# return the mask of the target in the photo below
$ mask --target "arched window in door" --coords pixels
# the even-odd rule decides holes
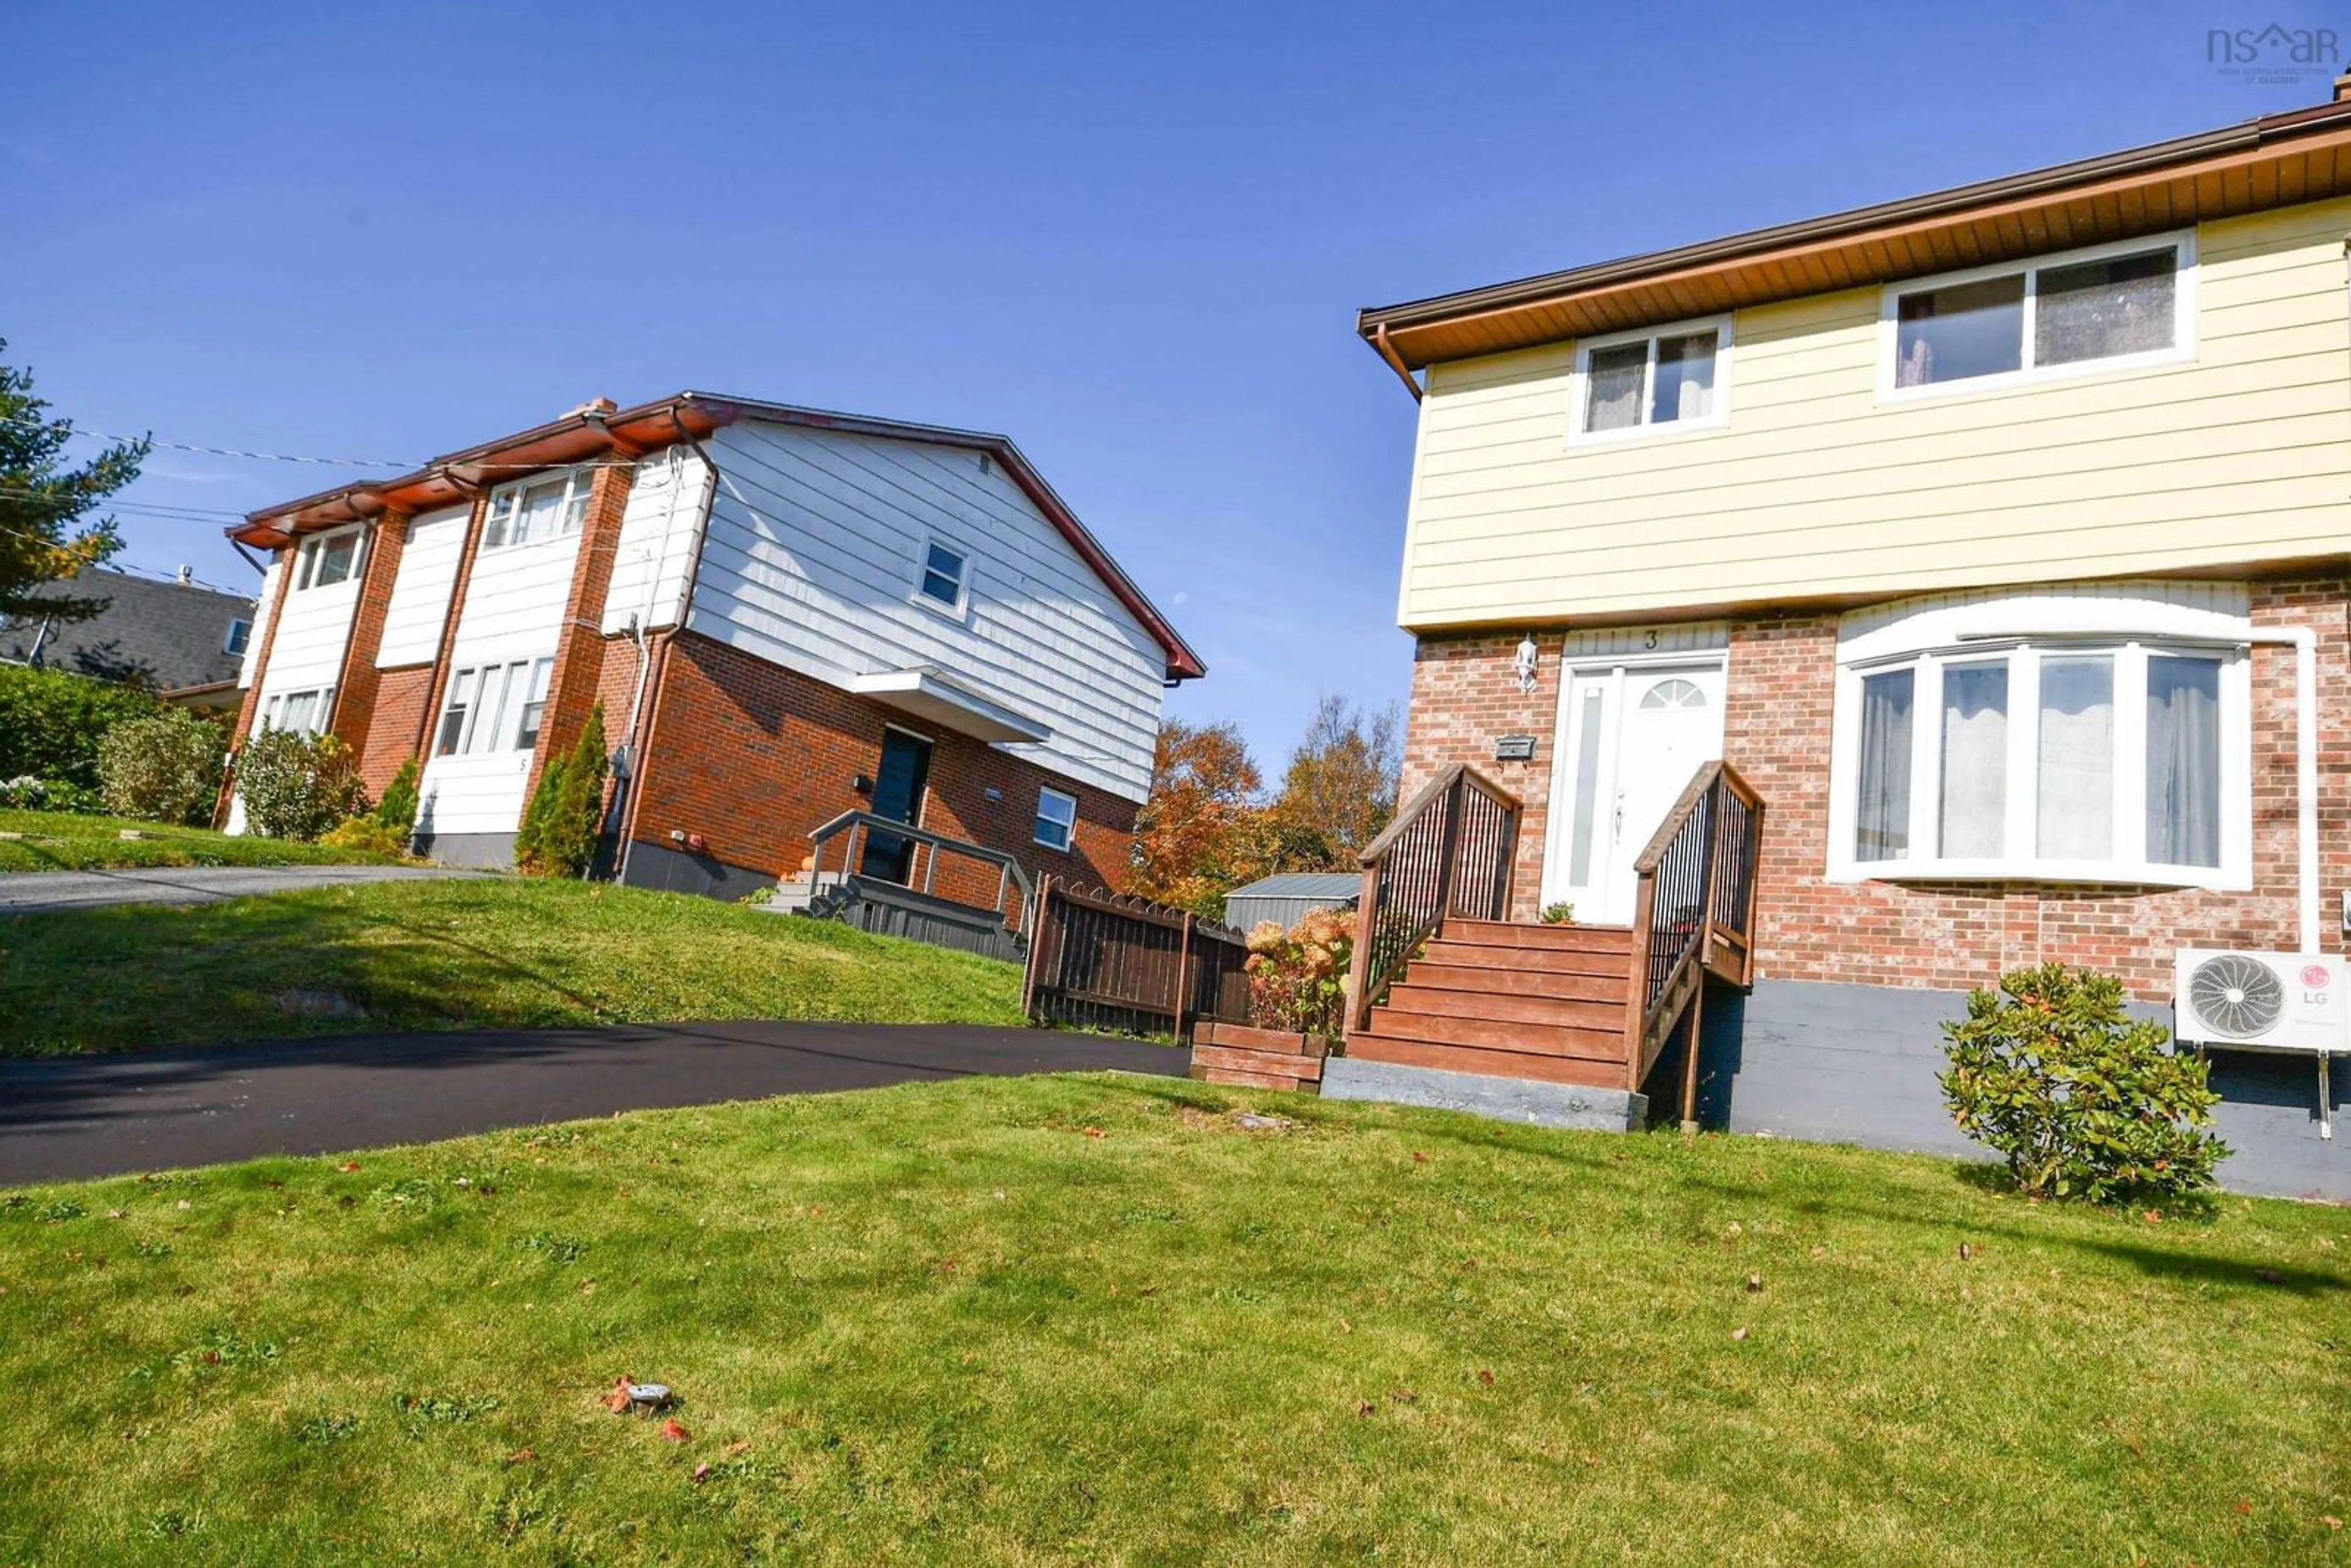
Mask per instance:
[[[1699,686],[1687,679],[1673,677],[1654,683],[1643,695],[1637,706],[1643,710],[1697,709],[1707,706],[1706,695]]]

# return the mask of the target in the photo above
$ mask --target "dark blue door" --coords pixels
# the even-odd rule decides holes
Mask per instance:
[[[885,732],[870,808],[873,814],[910,824],[918,823],[931,759],[932,743],[893,728]],[[878,831],[869,831],[861,862],[860,874],[905,883],[910,877],[914,844],[909,839]]]

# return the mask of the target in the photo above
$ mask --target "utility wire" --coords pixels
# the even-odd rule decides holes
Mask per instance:
[[[252,451],[169,441],[148,435],[129,435],[69,426],[66,432],[68,439],[87,439],[115,443],[143,443],[151,446],[195,455],[318,465],[367,467],[410,471],[431,467],[430,462],[297,455]],[[633,468],[639,465],[638,458],[614,460],[599,459],[569,464],[527,464],[466,463],[462,466],[492,470],[527,471],[550,467],[603,467]],[[67,422],[27,420],[0,416],[0,423],[30,430],[54,430]]]

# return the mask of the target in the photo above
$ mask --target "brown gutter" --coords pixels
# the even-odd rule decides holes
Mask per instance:
[[[1390,342],[1387,325],[1384,322],[1375,327],[1369,339],[1374,349],[1403,382],[1416,402],[1421,402],[1425,394],[1420,384]]]
[[[1492,315],[1732,262],[1757,260],[1803,246],[1941,217],[1956,217],[1989,206],[2263,149],[2351,123],[2351,102],[2338,101],[2249,120],[2241,124],[2058,165],[1687,246],[1360,311],[1357,332],[1376,348],[1381,334]]]

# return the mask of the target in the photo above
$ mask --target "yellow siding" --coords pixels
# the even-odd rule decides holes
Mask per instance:
[[[1590,446],[1568,445],[1573,342],[1433,367],[1418,436],[1399,615],[1411,627],[1616,617],[1739,605],[2279,563],[2351,550],[2351,339],[2344,251],[2351,199],[2203,225],[2198,234],[2197,355],[2188,362],[1881,403],[1878,396],[1879,289],[1864,287],[1738,313],[1726,427]]]

